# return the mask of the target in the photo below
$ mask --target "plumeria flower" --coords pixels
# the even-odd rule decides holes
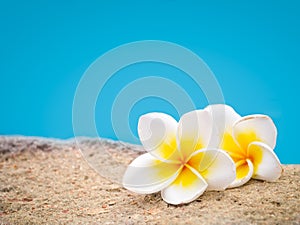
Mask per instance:
[[[219,146],[229,154],[234,161],[236,166],[236,178],[230,187],[237,187],[242,185],[249,181],[251,178],[269,181],[274,181],[279,178],[282,172],[282,168],[279,160],[273,150],[276,144],[277,130],[271,118],[265,115],[251,115],[243,117],[239,116],[229,105],[211,105],[206,108],[207,111],[210,111],[214,119],[214,123],[222,140]]]
[[[163,200],[170,204],[179,204],[188,203],[198,198],[206,189],[213,190],[223,190],[229,186],[235,179],[235,164],[226,152],[209,146],[217,146],[217,135],[214,135],[213,120],[210,113],[205,110],[196,110],[183,115],[178,123],[175,119],[168,115],[161,113],[151,113],[141,116],[138,123],[138,132],[141,142],[147,153],[138,157],[130,164],[125,173],[123,179],[123,186],[127,189],[134,192],[144,194],[154,193],[160,191]]]

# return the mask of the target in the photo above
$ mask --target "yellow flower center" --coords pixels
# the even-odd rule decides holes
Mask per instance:
[[[256,171],[257,167],[262,160],[262,152],[259,148],[258,150],[249,152],[248,149],[249,144],[254,141],[260,141],[260,139],[259,139],[254,131],[249,130],[248,132],[240,133],[236,136],[236,141],[230,133],[225,133],[220,147],[228,153],[234,161],[236,166],[237,171],[236,169],[237,177],[239,179],[244,177],[248,174],[249,170],[249,167],[247,161],[246,162],[247,159],[251,161],[254,167],[254,172]]]

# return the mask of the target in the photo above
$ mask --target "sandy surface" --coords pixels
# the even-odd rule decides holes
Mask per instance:
[[[195,201],[187,205],[179,206],[171,206],[162,201],[160,194],[144,195],[139,195],[129,192],[118,185],[102,177],[93,169],[89,165],[83,157],[77,146],[71,141],[66,142],[18,137],[0,137],[0,224],[300,224],[300,165],[285,165],[283,175],[277,182],[271,183],[253,180],[241,188],[231,189],[221,192],[206,192]],[[89,139],[83,139],[81,144],[88,147],[90,157],[103,150],[107,150],[122,163],[126,164],[139,153],[135,146],[106,141],[97,141]],[[100,160],[98,153],[95,162]]]

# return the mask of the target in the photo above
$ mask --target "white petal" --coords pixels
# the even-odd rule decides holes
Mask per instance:
[[[159,159],[164,160],[172,159],[175,158],[179,158],[178,153],[176,140],[177,128],[178,124],[176,120],[172,117],[166,114],[162,113],[149,113],[140,117],[138,124],[138,133],[142,144],[146,150]]]
[[[217,149],[203,149],[195,152],[189,161],[188,164],[199,172],[208,184],[208,190],[224,190],[235,180],[236,176],[236,170],[235,165],[233,161],[229,155],[225,152],[221,150]]]
[[[207,187],[207,183],[205,181],[198,172],[194,170],[187,167],[184,167],[179,175],[173,183],[164,189],[163,189],[161,193],[163,200],[170,204],[176,205],[181,204],[188,203],[196,199],[204,192]]]
[[[216,104],[214,105],[210,105],[205,108],[205,110],[209,111],[211,113],[213,121],[213,123],[217,128],[218,132],[222,135],[224,132],[228,132],[230,133],[232,132],[232,128],[234,123],[242,117],[230,106],[223,104]]]
[[[219,143],[218,138],[213,127],[211,114],[207,111],[203,110],[196,110],[185,114],[181,117],[179,122],[178,129],[178,139],[180,151],[185,159],[189,158],[192,153],[202,148],[210,146],[217,147]]]
[[[134,192],[144,194],[154,193],[161,190],[173,182],[176,178],[181,170],[181,166],[178,164],[172,164],[160,161],[148,153],[147,153],[140,156],[133,161],[128,167],[124,175],[123,180],[123,186],[127,189]]]
[[[268,145],[272,148],[273,150],[276,144],[277,132],[277,131],[276,127],[273,122],[271,118],[265,115],[251,115],[243,117],[234,124],[233,131],[233,135],[237,141],[243,149],[247,149],[249,144],[254,141],[257,141],[262,142]]]
[[[253,166],[252,162],[248,159],[246,159],[244,163],[238,166],[236,166],[236,173],[237,177],[236,178],[233,182],[229,187],[230,188],[238,187],[241,186],[246,183],[250,180],[253,174]]]
[[[270,181],[274,181],[280,177],[282,172],[282,168],[279,160],[273,150],[267,145],[263,143],[259,142],[254,142],[249,145],[248,152],[248,157],[252,159],[251,160],[253,163],[254,167],[254,171],[253,178],[263,180]]]

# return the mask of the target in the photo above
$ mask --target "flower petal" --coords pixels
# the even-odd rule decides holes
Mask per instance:
[[[182,166],[179,164],[172,164],[160,161],[154,157],[149,153],[145,153],[134,160],[128,167],[124,175],[123,180],[123,186],[127,189],[134,192],[144,194],[154,193],[161,190],[173,182],[176,178],[181,170]]]
[[[239,120],[241,116],[235,112],[233,108],[227,105],[222,104],[219,104],[215,105],[210,105],[205,108],[205,110],[209,111],[211,114],[213,119],[214,125],[216,127],[221,141],[220,142],[219,148],[226,151],[233,159],[239,158],[237,159],[243,158],[246,154],[246,150],[245,148],[245,152],[234,139],[232,135],[233,126],[235,122]]]
[[[208,190],[224,190],[235,180],[236,176],[236,170],[234,162],[228,154],[222,150],[216,149],[203,149],[194,153],[188,163],[189,165],[198,171],[208,184]]]
[[[185,159],[189,158],[193,152],[202,148],[210,146],[217,147],[218,145],[217,135],[215,135],[215,130],[213,129],[212,118],[209,112],[204,110],[196,110],[185,114],[181,117],[178,126],[178,137],[179,141],[180,151],[184,158]]]
[[[253,163],[254,169],[253,178],[263,180],[270,181],[274,181],[280,177],[282,172],[282,168],[279,160],[273,150],[267,145],[263,143],[259,142],[254,142],[249,145],[248,152],[248,156],[251,160]]]
[[[176,120],[172,117],[166,114],[162,113],[149,113],[140,117],[138,124],[138,132],[141,142],[146,150],[156,157],[161,160],[169,160],[176,159],[180,158],[177,148],[176,140],[177,128],[178,124]]]
[[[181,204],[188,203],[196,199],[204,192],[207,187],[207,183],[206,182],[197,171],[194,170],[185,166],[179,175],[173,183],[164,189],[163,189],[161,193],[163,200],[170,204],[176,205]]]
[[[205,110],[209,111],[211,113],[214,125],[217,126],[218,133],[221,135],[226,132],[230,133],[232,132],[232,128],[234,123],[242,117],[231,107],[231,106],[223,104],[216,104],[214,105],[210,105],[205,108]]]
[[[242,160],[236,163],[236,178],[233,182],[229,187],[230,188],[238,187],[241,186],[246,183],[250,180],[253,174],[253,166],[252,162],[248,159],[244,160]]]
[[[242,149],[239,144],[238,144],[234,138],[229,132],[225,132],[223,136],[222,141],[220,145],[220,149],[222,149],[228,153],[235,162],[240,161],[238,160],[244,159],[246,158],[247,150],[248,149]]]
[[[268,145],[272,148],[273,150],[276,144],[277,130],[271,118],[265,115],[249,115],[251,116],[247,116],[243,117],[234,124],[233,131],[233,135],[237,141],[243,149],[247,149],[249,144],[254,141],[257,141],[262,142]]]

